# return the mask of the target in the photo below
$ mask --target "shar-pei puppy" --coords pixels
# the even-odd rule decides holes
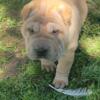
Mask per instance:
[[[66,85],[68,85],[68,78],[70,70],[74,60],[75,50],[77,49],[78,43],[79,34],[81,29],[81,27],[87,15],[88,10],[87,9],[87,5],[86,0],[32,0],[32,1],[25,5],[23,9],[22,10],[22,16],[23,22],[21,30],[22,35],[25,41],[25,44],[28,57],[33,60],[40,60],[41,62],[42,69],[46,69],[48,71],[52,70],[51,71],[55,68],[56,68],[55,79],[54,77],[53,83],[56,88],[62,88]],[[55,65],[55,63],[57,60],[59,64]]]

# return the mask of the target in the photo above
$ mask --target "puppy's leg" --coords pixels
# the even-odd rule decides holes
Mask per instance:
[[[69,43],[68,41],[68,46],[67,50],[64,55],[64,56],[59,59],[58,64],[56,71],[56,73],[53,83],[55,86],[55,87],[60,88],[62,88],[66,85],[68,85],[68,76],[72,65],[74,60],[75,51],[76,49],[77,48],[79,35],[82,24],[82,20],[83,20],[81,16],[80,17],[79,9],[78,11],[76,7],[73,7],[72,14],[71,25],[69,29],[69,34],[70,32],[68,39]]]
[[[75,51],[77,47],[78,46],[74,46],[70,48],[69,48],[65,55],[59,59],[58,65],[56,71],[56,75],[54,80],[53,83],[54,84],[56,88],[62,88],[66,85],[68,85],[68,78],[70,70],[74,60]]]
[[[48,73],[50,71],[54,71],[55,67],[56,69],[56,64],[55,66],[54,62],[44,59],[41,59],[41,67],[43,71],[45,69]]]

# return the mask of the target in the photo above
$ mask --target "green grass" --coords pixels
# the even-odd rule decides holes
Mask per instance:
[[[54,91],[48,87],[48,84],[52,82],[54,75],[54,73],[48,73],[44,71],[41,71],[39,62],[35,62],[28,60],[23,64],[19,64],[17,67],[20,72],[17,76],[4,79],[0,80],[0,100],[100,100],[100,6],[100,1],[98,0],[88,0],[90,1],[89,8],[89,14],[87,19],[82,29],[79,42],[79,47],[77,51],[76,52],[75,60],[71,71],[69,80],[69,84],[68,88],[85,87],[87,87],[93,90],[93,94],[91,96],[83,97],[72,97],[61,94]],[[20,12],[24,4],[30,0],[0,0],[0,73],[1,73],[6,70],[3,69],[6,64],[12,61],[15,57],[16,56],[23,56],[25,55],[25,51],[23,43],[21,43],[22,39],[20,31]],[[93,1],[92,3],[90,2]]]

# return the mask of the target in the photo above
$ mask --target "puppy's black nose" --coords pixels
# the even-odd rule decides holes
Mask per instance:
[[[48,50],[44,48],[38,48],[40,49],[35,49],[35,51],[38,57],[45,57],[47,54]]]

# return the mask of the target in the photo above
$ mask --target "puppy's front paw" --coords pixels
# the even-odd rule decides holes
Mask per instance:
[[[64,88],[67,84],[68,86],[68,78],[55,78],[53,82],[53,85],[57,88]]]
[[[44,70],[44,68],[47,72],[51,71],[55,71],[53,70],[57,67],[56,66],[53,62],[43,59],[41,59],[41,69]]]

